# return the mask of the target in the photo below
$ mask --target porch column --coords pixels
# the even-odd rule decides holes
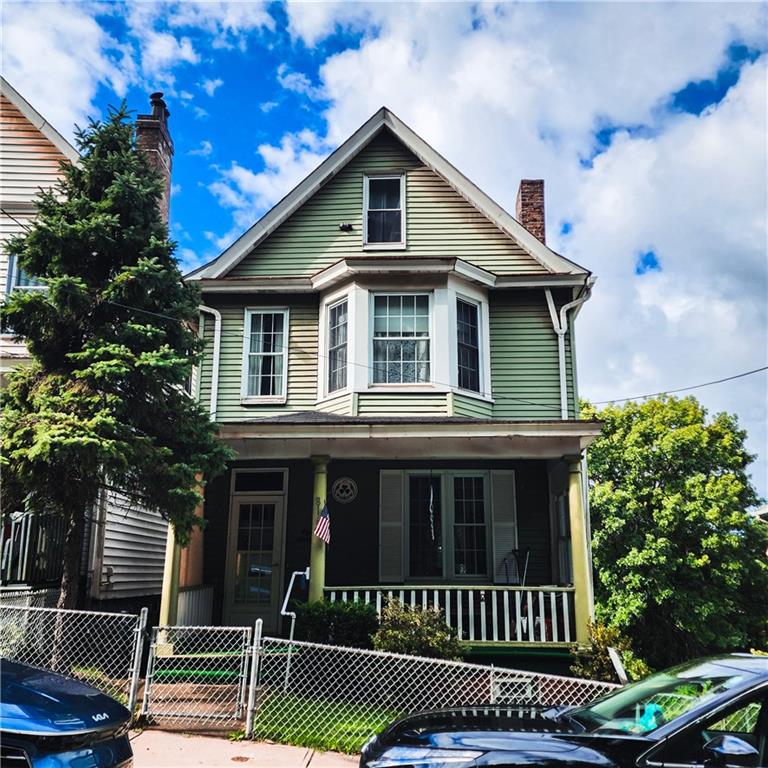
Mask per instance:
[[[327,488],[327,470],[330,457],[326,456],[313,456],[314,475],[312,520],[310,534],[310,573],[308,597],[309,602],[324,600],[326,545],[321,539],[313,534],[322,508],[326,502]]]
[[[160,610],[159,623],[163,626],[174,626],[177,621],[180,564],[181,558],[181,548],[176,539],[174,527],[169,523],[168,525]]]
[[[588,534],[585,506],[583,500],[581,463],[573,460],[569,465],[569,486],[568,490],[572,564],[574,591],[576,635],[577,642],[581,645],[588,643],[588,625],[593,613],[591,593],[591,582]]]

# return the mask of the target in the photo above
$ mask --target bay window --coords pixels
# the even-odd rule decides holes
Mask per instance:
[[[243,398],[252,401],[283,401],[286,396],[288,349],[288,309],[247,309],[245,315],[243,391]]]
[[[464,389],[476,392],[480,392],[480,349],[479,326],[479,307],[477,303],[458,298],[456,303],[457,319],[457,349],[458,371],[458,387]]]
[[[404,384],[427,383],[430,379],[430,298],[428,294],[374,295],[373,310],[373,383],[378,384]]]
[[[345,389],[347,385],[347,354],[348,332],[348,303],[346,299],[331,306],[328,311],[328,393],[335,392],[341,389]]]

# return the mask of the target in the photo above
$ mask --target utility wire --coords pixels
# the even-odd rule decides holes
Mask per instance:
[[[718,379],[684,387],[640,395],[592,402],[592,405],[605,405],[626,402],[699,389],[742,378],[768,370],[768,365]],[[492,392],[478,391],[476,394],[491,398],[496,401],[512,401],[550,410],[561,411],[560,407],[506,395],[498,395],[494,396]],[[132,311],[136,311],[150,316],[176,323],[181,322],[179,318],[134,306],[105,299],[101,302]],[[314,350],[291,346],[276,348],[272,351],[299,353],[313,358],[317,357],[329,360],[330,356]],[[250,338],[250,334],[244,332],[222,331],[220,335],[239,339],[241,343],[245,338]],[[375,370],[378,366],[360,362],[347,361],[347,363],[371,370]],[[454,385],[431,379],[420,383],[432,384],[450,388]],[[421,337],[412,337],[416,340]]]
[[[591,404],[595,405],[611,404],[671,394],[698,389],[722,383],[742,378],[768,370],[768,365],[719,379],[685,387],[630,397],[620,398],[611,400],[597,401]]]

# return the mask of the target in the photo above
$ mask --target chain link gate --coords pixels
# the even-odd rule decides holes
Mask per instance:
[[[153,627],[141,713],[150,724],[177,725],[185,728],[222,729],[240,727],[245,717],[251,654],[252,627],[175,626]]]

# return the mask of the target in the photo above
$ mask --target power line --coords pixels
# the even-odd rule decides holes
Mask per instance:
[[[605,405],[626,402],[699,389],[742,378],[768,370],[768,365],[718,379],[684,387],[640,395],[593,402],[592,405]],[[529,405],[550,410],[561,411],[560,406],[554,406],[508,395],[493,395],[493,392],[477,391],[476,394],[491,398],[495,401],[510,401]],[[103,299],[102,302],[124,309],[139,312],[154,317],[178,323],[180,319],[169,315],[114,301]],[[330,356],[315,350],[289,346],[277,348],[273,351],[300,353],[312,358],[321,358],[329,360]],[[241,341],[251,336],[247,332],[222,331],[221,336],[237,338]],[[374,371],[378,367],[362,362],[347,361],[347,363]],[[450,388],[455,385],[431,379],[420,383],[430,384]]]
[[[593,405],[611,404],[671,394],[698,389],[742,378],[768,370],[768,365],[719,379],[685,387],[630,397],[620,398],[594,402]]]

